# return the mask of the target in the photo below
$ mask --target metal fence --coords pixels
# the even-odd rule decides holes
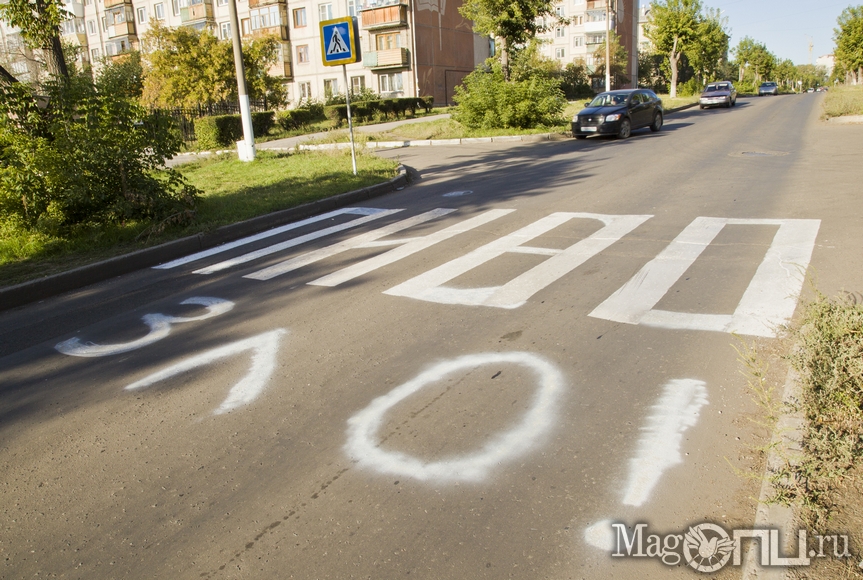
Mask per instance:
[[[183,140],[187,143],[192,143],[196,141],[195,128],[195,120],[204,117],[223,115],[240,114],[240,108],[239,103],[222,102],[190,107],[159,109],[159,113],[169,116],[175,121],[176,125],[182,134]],[[266,99],[250,100],[250,108],[252,112],[268,111],[268,104]]]

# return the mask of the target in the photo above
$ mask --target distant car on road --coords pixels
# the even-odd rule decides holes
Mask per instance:
[[[758,90],[758,96],[771,95],[778,95],[779,93],[778,87],[777,83],[773,82],[762,82]]]
[[[814,93],[815,91],[815,89],[811,87],[806,90],[807,93]]]
[[[586,107],[574,117],[571,124],[573,136],[579,140],[591,135],[614,135],[622,139],[629,137],[632,131],[644,127],[650,127],[651,131],[659,131],[663,124],[664,113],[661,100],[653,91],[645,89],[625,89],[606,92],[599,94],[590,103],[585,103]]]
[[[705,88],[700,97],[699,102],[700,109],[704,109],[708,107],[717,106],[731,107],[736,105],[737,96],[737,92],[733,85],[730,81],[723,81],[721,82],[709,83]]]
[[[824,86],[821,86],[817,88],[817,92],[826,92],[828,91],[828,87]]]

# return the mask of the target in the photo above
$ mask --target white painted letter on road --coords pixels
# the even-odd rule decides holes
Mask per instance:
[[[421,480],[456,481],[477,481],[483,479],[489,471],[502,462],[522,454],[535,445],[538,438],[550,429],[556,402],[564,384],[563,377],[554,366],[536,355],[525,352],[510,352],[467,355],[437,364],[386,394],[373,400],[371,404],[348,420],[346,452],[362,466],[384,473],[411,477]],[[484,365],[501,363],[517,364],[533,370],[538,382],[532,405],[519,425],[508,431],[500,433],[475,453],[427,463],[403,453],[381,449],[377,441],[377,433],[388,410],[424,387],[458,371],[469,370]]]
[[[535,293],[556,281],[605,249],[651,217],[647,215],[609,215],[575,212],[557,212],[449,262],[385,291],[384,294],[407,297],[446,304],[479,305],[513,309],[521,306]],[[502,286],[462,289],[442,286],[447,282],[507,252],[550,256],[548,259]],[[575,244],[563,250],[524,246],[523,244],[575,218],[599,220],[605,224],[601,229]]]
[[[630,280],[589,314],[593,317],[631,324],[642,324],[664,328],[721,331],[757,336],[774,337],[778,328],[791,319],[799,297],[820,225],[820,220],[802,219],[743,219],[698,217],[655,258],[647,264]],[[725,225],[779,225],[778,230],[763,260],[732,315],[673,312],[653,308],[708,246]]]
[[[281,336],[288,332],[284,329],[276,329],[245,339],[234,342],[191,357],[126,386],[124,390],[134,390],[147,387],[198,367],[205,366],[217,360],[229,357],[248,350],[252,351],[252,363],[247,374],[231,388],[226,398],[214,412],[216,415],[225,413],[252,402],[260,395],[274,371]]]

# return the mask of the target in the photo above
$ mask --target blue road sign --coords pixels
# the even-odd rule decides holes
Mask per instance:
[[[340,65],[354,63],[360,61],[356,31],[356,21],[353,16],[320,22],[323,65],[328,66]]]

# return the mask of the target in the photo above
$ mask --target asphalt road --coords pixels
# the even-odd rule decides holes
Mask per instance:
[[[637,131],[632,138],[406,149],[386,152],[416,170],[416,183],[351,213],[342,213],[175,267],[143,271],[0,315],[0,578],[523,578],[690,578],[684,563],[669,567],[655,558],[613,558],[601,546],[612,522],[647,523],[651,532],[678,533],[706,520],[730,529],[752,526],[760,483],[740,474],[763,469],[755,448],[767,442],[733,347],[739,339],[775,349],[775,329],[812,290],[801,281],[806,266],[824,293],[863,290],[860,265],[859,156],[863,128],[818,122],[820,95],[740,100],[736,109],[690,110],[669,117],[662,132]],[[740,573],[728,563],[726,577]]]

